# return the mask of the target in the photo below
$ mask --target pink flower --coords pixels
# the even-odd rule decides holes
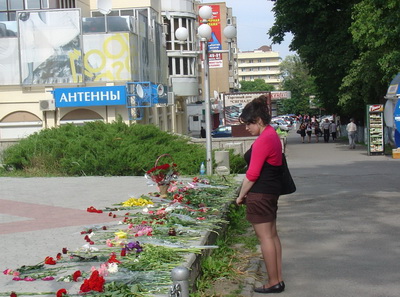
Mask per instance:
[[[54,280],[54,277],[51,276],[47,276],[41,279],[41,280],[45,281],[49,281]]]
[[[9,269],[7,269],[3,271],[3,274],[6,275],[12,275],[13,274],[13,270]]]
[[[108,276],[109,272],[108,271],[107,265],[103,263],[104,264],[101,264],[99,269],[98,272],[99,270],[99,275],[103,277],[104,277]]]
[[[107,239],[106,241],[106,245],[109,247],[113,247],[113,244],[111,239]]]
[[[35,281],[37,280],[33,278],[28,276],[29,277],[25,277],[24,280],[25,281]]]
[[[23,279],[17,276],[12,279],[12,280],[16,281],[20,281],[23,280]]]

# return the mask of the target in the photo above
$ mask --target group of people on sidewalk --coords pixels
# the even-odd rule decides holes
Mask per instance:
[[[319,143],[319,137],[323,137],[325,143],[329,142],[330,136],[334,142],[337,138],[337,124],[333,121],[329,121],[329,119],[325,119],[320,126],[319,121],[309,122],[305,122],[301,123],[297,133],[300,134],[303,144],[307,135],[308,144],[309,142],[310,144],[313,134],[315,138],[315,142]]]
[[[323,137],[325,143],[328,143],[331,136],[334,143],[337,138],[338,130],[338,126],[333,120],[329,122],[329,119],[325,119],[320,125],[318,121],[310,122],[305,122],[301,123],[297,133],[301,135],[302,143],[304,143],[307,135],[308,144],[312,141],[313,134],[315,138],[315,142],[319,143],[319,137]],[[347,125],[346,130],[348,134],[349,144],[349,149],[355,149],[356,145],[355,146],[355,142],[357,131],[357,126],[354,121],[352,117]]]

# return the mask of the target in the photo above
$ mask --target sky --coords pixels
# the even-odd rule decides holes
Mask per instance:
[[[274,14],[272,10],[274,3],[273,1],[263,0],[219,0],[221,1],[203,0],[203,4],[210,3],[225,2],[227,7],[232,7],[232,15],[236,16],[237,24],[237,36],[238,46],[240,51],[252,51],[264,45],[272,46],[272,50],[279,52],[283,60],[287,55],[292,55],[296,53],[289,51],[289,46],[291,39],[291,35],[286,35],[283,44],[273,44],[269,38],[267,32],[273,26],[274,20]]]

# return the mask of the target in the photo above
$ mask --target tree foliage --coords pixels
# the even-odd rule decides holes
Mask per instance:
[[[284,38],[285,33],[290,32],[294,35],[289,49],[297,52],[309,69],[311,75],[314,76],[320,99],[327,111],[332,113],[336,113],[340,112],[340,108],[337,104],[338,100],[338,90],[351,62],[354,58],[356,52],[348,29],[351,23],[351,11],[352,5],[356,0],[280,0],[275,2],[274,11],[276,19],[274,25],[269,32],[270,36],[275,43],[281,42]]]
[[[340,104],[347,106],[354,110],[359,106],[359,103],[383,103],[384,96],[391,79],[400,71],[400,50],[397,43],[400,32],[399,17],[400,19],[400,2],[396,0],[363,0],[353,6],[353,21],[349,29],[354,43],[360,52],[357,58],[352,61],[351,67],[347,75],[343,78],[343,83],[340,89]]]
[[[280,114],[312,114],[316,112],[310,108],[309,100],[312,95],[317,97],[316,94],[316,88],[314,78],[309,73],[308,69],[299,56],[295,55],[287,56],[280,66],[281,68],[283,80],[282,84],[283,90],[291,90],[291,99],[282,100],[278,107]]]
[[[365,103],[378,103],[382,100],[388,85],[395,74],[400,70],[400,52],[396,42],[400,32],[400,2],[396,0],[279,0],[274,3],[275,22],[269,33],[274,43],[282,42],[286,33],[290,32],[294,35],[289,49],[297,52],[315,80],[320,101],[328,112],[363,117]]]
[[[241,81],[240,83],[241,87],[240,88],[240,92],[252,92],[267,91],[271,91],[275,90],[274,86],[270,84],[268,84],[262,79],[256,79],[253,81]]]

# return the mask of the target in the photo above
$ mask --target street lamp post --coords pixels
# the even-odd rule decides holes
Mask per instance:
[[[207,175],[213,175],[212,146],[212,139],[211,132],[212,128],[211,115],[210,89],[209,70],[209,53],[229,53],[229,62],[230,60],[232,39],[236,37],[236,28],[231,25],[227,26],[223,31],[224,35],[228,40],[229,50],[208,50],[208,42],[212,35],[212,30],[207,21],[212,18],[212,8],[209,6],[202,6],[199,10],[199,15],[202,19],[202,23],[198,28],[197,32],[200,37],[201,47],[202,45],[202,51],[196,52],[196,54],[202,54],[204,63],[203,74],[203,78],[204,84],[203,93],[205,104],[206,135],[206,169]],[[181,41],[185,41],[188,37],[188,32],[186,28],[180,27],[175,32],[176,38]]]

